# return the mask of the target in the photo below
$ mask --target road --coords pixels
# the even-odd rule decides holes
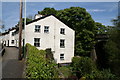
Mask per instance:
[[[22,60],[23,61],[18,61],[18,49],[14,47],[5,47],[5,52],[3,57],[2,58],[2,78],[22,78],[22,76],[24,68],[24,61]]]

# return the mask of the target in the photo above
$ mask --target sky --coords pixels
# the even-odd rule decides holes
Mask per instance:
[[[40,11],[44,9],[45,7],[49,7],[54,8],[57,10],[59,10],[72,7],[81,7],[86,9],[90,14],[96,23],[97,22],[103,23],[101,24],[108,26],[106,25],[111,25],[109,26],[113,25],[111,21],[113,19],[117,17],[118,15],[118,3],[116,2],[27,2],[26,5],[27,6],[23,8],[26,9],[26,14],[27,18],[30,14],[30,16],[33,16],[39,12],[37,11]],[[3,24],[5,24],[6,29],[10,28],[15,26],[19,20],[19,2],[2,2],[2,18]],[[23,15],[25,15],[24,13]]]

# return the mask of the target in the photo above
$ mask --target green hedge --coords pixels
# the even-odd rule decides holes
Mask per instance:
[[[46,51],[44,50],[39,50],[35,47],[30,45],[30,44],[27,43],[26,46],[27,50],[27,54],[26,69],[26,78],[47,78],[45,79],[50,78],[56,78],[58,75],[57,71],[58,72],[55,67],[56,67],[56,63],[55,65],[54,61],[50,61],[46,59]]]

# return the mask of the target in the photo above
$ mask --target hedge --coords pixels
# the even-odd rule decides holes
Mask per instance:
[[[58,75],[57,71],[58,72],[56,69],[56,63],[55,65],[54,61],[50,61],[47,59],[46,58],[46,51],[44,50],[39,50],[35,47],[27,43],[26,45],[27,51],[27,56],[26,60],[27,58],[26,65],[26,78],[45,78],[46,79],[51,78],[49,79],[56,78]]]

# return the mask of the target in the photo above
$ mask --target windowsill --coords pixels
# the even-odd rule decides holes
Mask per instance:
[[[49,32],[44,32],[45,34],[49,34]]]
[[[34,32],[37,33],[41,33],[39,32]]]
[[[65,59],[60,59],[62,61]]]
[[[60,35],[64,35],[66,34],[62,34]]]
[[[34,46],[37,47],[41,47],[39,46]]]
[[[65,48],[65,46],[61,47],[59,48]]]

